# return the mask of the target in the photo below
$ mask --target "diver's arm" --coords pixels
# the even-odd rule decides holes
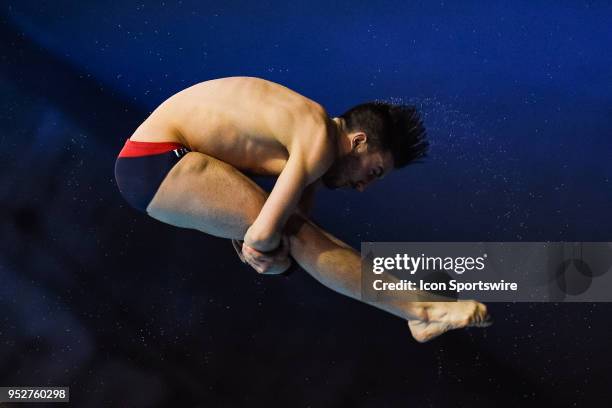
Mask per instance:
[[[255,267],[259,265],[250,265],[252,266],[261,273],[267,273],[268,268],[274,265],[275,261],[283,254],[288,255],[284,250],[288,248],[280,248],[270,253],[263,253],[247,246],[247,250],[251,253],[251,258],[256,258],[260,264],[264,264],[261,270]],[[318,181],[307,186],[304,190],[298,204],[295,212],[306,219],[314,206],[314,199],[315,193],[320,184]],[[232,244],[240,259],[243,263],[247,263],[247,259],[243,254],[243,242],[239,240],[232,240]],[[281,262],[284,266],[286,263],[286,259]],[[329,239],[333,239],[331,235]]]
[[[286,164],[270,194],[254,223],[250,226],[244,238],[245,244],[259,251],[265,252],[273,250],[279,245],[281,237],[281,231],[289,216],[295,210],[304,189],[308,182],[308,176],[302,158],[298,155],[292,154]]]
[[[283,229],[290,215],[296,211],[303,193],[307,186],[319,178],[329,166],[328,160],[321,160],[321,155],[316,155],[316,144],[314,149],[309,149],[298,145],[293,147],[288,160],[275,185],[255,221],[248,230],[244,238],[245,244],[261,252],[271,251],[277,248],[280,242]]]

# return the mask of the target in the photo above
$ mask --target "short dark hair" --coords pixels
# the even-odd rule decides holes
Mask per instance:
[[[377,149],[389,150],[394,158],[394,168],[401,168],[426,155],[429,144],[424,126],[415,106],[392,104],[379,101],[360,104],[353,107],[341,115],[349,132],[361,131],[366,133],[368,146]]]

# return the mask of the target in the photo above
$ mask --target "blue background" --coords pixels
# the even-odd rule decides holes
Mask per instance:
[[[180,402],[189,406],[242,406],[246,405],[329,406],[607,406],[612,331],[607,304],[490,304],[497,321],[490,329],[450,333],[429,344],[415,345],[402,321],[328,291],[301,271],[283,277],[260,277],[241,265],[228,242],[154,222],[125,206],[113,183],[114,158],[124,141],[158,104],[179,90],[203,80],[232,75],[256,76],[279,82],[322,104],[334,116],[359,102],[376,99],[415,104],[422,110],[432,145],[427,162],[399,171],[364,193],[325,191],[319,197],[313,218],[325,228],[357,248],[361,241],[612,241],[612,52],[612,5],[601,1],[429,2],[130,2],[1,2],[0,83],[0,303],[3,319],[0,323],[0,384],[71,385],[77,406],[149,406]]]

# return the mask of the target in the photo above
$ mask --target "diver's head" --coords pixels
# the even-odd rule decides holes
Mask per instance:
[[[352,187],[361,192],[370,184],[394,169],[402,168],[424,156],[429,145],[426,139],[426,132],[419,115],[414,106],[392,104],[381,102],[371,102],[355,106],[334,120],[338,129],[337,133],[339,154],[335,162],[321,179],[328,188]]]

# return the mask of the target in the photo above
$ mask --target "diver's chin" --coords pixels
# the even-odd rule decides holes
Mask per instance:
[[[324,182],[323,184],[327,189],[332,190],[336,190],[340,187],[334,184]]]
[[[341,187],[336,181],[328,177],[324,177],[321,179],[323,184],[327,189],[333,190],[337,189]]]
[[[348,190],[352,188],[353,188],[351,184],[347,183],[342,183],[344,184],[333,184],[327,187],[330,189],[333,190]]]

